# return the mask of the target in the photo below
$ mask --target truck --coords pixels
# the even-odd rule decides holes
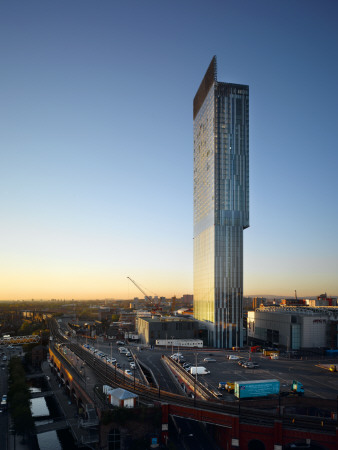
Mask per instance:
[[[219,382],[218,386],[218,390],[225,390],[230,393],[234,391],[234,382]]]
[[[279,355],[279,350],[275,349],[263,349],[263,354],[264,356]]]
[[[201,366],[191,366],[190,369],[190,374],[193,375],[201,375],[210,374],[210,370],[209,372],[205,367]]]
[[[280,391],[280,382],[274,378],[269,380],[265,380],[243,381],[236,381],[234,388],[234,395],[239,399],[245,398],[264,397],[271,395],[278,395]]]
[[[304,389],[303,384],[298,381],[294,380],[293,380],[291,388],[291,395],[292,393],[299,396],[303,396],[304,394]]]
[[[219,382],[218,389],[221,390],[225,390],[230,393],[234,391],[235,382],[231,382],[227,381],[229,382]]]

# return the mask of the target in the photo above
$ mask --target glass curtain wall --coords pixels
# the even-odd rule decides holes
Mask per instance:
[[[204,98],[198,98],[200,103],[198,111],[194,117],[194,314],[195,318],[208,324],[210,344],[220,348],[226,347],[243,346],[243,229],[249,226],[249,90],[247,86],[216,82],[216,76]],[[208,75],[208,71],[195,98],[197,98]]]

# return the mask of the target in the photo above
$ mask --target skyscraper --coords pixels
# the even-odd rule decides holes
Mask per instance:
[[[249,86],[217,81],[217,57],[213,57],[194,99],[193,106],[194,132],[194,317],[204,323],[208,331],[209,344],[219,348],[226,348],[243,345],[243,230],[249,226]]]

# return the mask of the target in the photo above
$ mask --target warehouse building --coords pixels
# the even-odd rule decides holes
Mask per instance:
[[[289,306],[273,307],[261,307],[261,308],[248,312],[247,326],[248,340],[249,343],[259,343],[277,346],[282,349],[291,350],[318,348],[338,348],[338,307],[305,307]]]
[[[137,320],[137,330],[142,343],[150,345],[155,345],[157,339],[167,339],[171,338],[180,339],[199,339],[199,331],[198,322],[192,319],[186,318],[171,317],[163,318],[156,316],[152,317],[139,317]]]

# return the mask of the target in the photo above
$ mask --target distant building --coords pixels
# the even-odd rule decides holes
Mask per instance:
[[[189,316],[193,316],[193,308],[181,308],[176,311],[176,315],[182,315]]]
[[[191,294],[184,294],[182,297],[182,303],[184,304],[188,304],[188,305],[193,303],[193,295]]]
[[[258,297],[254,297],[252,300],[252,305],[253,309],[259,308],[262,304],[263,306],[267,304],[267,300],[266,298]]]
[[[105,307],[101,306],[98,311],[98,320],[101,321],[110,319],[111,317],[110,307]]]
[[[304,306],[306,305],[306,301],[305,299],[295,298],[289,298],[287,299],[282,299],[280,304],[284,306]]]
[[[142,317],[151,317],[152,315],[152,313],[150,311],[146,310],[139,310],[136,312],[136,316],[137,318]]]
[[[310,306],[338,306],[338,304],[337,297],[328,297],[327,294],[321,294],[321,295],[317,297],[317,299],[306,300],[306,303]]]
[[[129,308],[132,309],[137,309],[139,307],[139,303],[140,303],[139,299],[137,297],[133,299],[134,300],[129,303]]]

